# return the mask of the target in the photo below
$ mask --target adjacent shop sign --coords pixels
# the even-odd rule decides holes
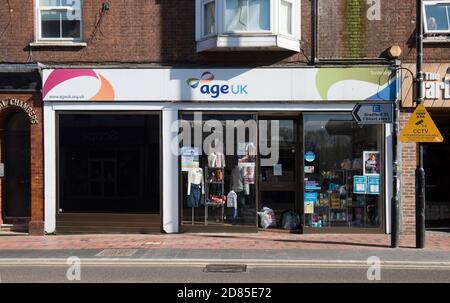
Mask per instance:
[[[391,101],[396,99],[397,93],[397,84],[396,72],[390,68],[385,66],[376,67],[348,67],[268,68],[239,69],[223,68],[201,69],[195,68],[115,69],[43,69],[43,87],[42,92],[44,101],[151,101],[155,102],[168,101],[176,102],[183,101],[265,101],[269,102],[284,101]]]
[[[400,136],[400,142],[426,142],[431,143],[435,142],[439,143],[444,141],[443,137],[426,109],[423,104],[419,104],[414,112],[411,116],[405,128],[401,131]]]
[[[0,111],[5,108],[12,107],[16,107],[20,108],[26,113],[29,118],[31,124],[38,124],[38,118],[36,113],[32,106],[30,105],[26,102],[22,100],[18,99],[7,99],[3,100],[0,100]]]
[[[367,104],[363,103],[359,103],[353,108],[352,114],[354,118],[358,123],[365,124],[381,124],[392,123],[393,119],[393,104],[389,103],[378,103],[380,104],[373,103]]]
[[[424,104],[425,108],[439,108],[450,107],[450,64],[447,62],[437,62],[424,64],[422,68],[424,72],[424,80],[422,84]],[[402,72],[402,86],[401,93],[402,107],[406,107],[415,108],[416,106],[415,98],[414,94],[415,90],[414,86],[415,82],[410,72]],[[402,65],[403,70],[408,70],[412,71],[416,70],[416,65],[413,63],[407,63]]]

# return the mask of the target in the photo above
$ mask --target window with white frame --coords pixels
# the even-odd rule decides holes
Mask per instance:
[[[299,51],[300,31],[300,8],[301,0],[196,0],[196,31],[197,51],[216,50],[262,49]]]
[[[251,32],[270,31],[271,27],[270,8],[271,0],[225,0],[225,7],[224,12],[225,18],[225,32],[238,32],[242,31],[247,32]]]
[[[425,1],[423,4],[424,25],[425,33],[428,34],[450,34],[450,1]]]
[[[216,5],[215,0],[202,0],[202,11],[203,27],[203,31],[202,35],[207,36],[212,35],[216,33]]]
[[[280,33],[282,34],[289,35],[293,35],[293,10],[294,4],[292,0],[280,0],[280,16],[279,21]]]
[[[36,0],[37,16],[37,26],[38,40],[53,40],[78,41],[82,39],[82,0]]]

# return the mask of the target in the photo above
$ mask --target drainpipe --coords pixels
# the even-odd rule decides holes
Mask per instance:
[[[319,62],[318,55],[318,1],[320,0],[312,0],[312,49],[311,60],[313,64],[315,64]]]

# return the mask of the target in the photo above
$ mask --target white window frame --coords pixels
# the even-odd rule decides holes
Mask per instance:
[[[278,24],[280,31],[279,29],[279,34],[285,36],[292,38],[295,37],[295,33],[296,27],[295,29],[296,21],[296,12],[297,8],[295,4],[295,1],[293,0],[278,0],[279,2],[278,7],[281,8],[281,5],[282,1],[284,1],[290,3],[292,6],[291,19],[292,17],[291,24],[291,34],[287,33],[281,31],[282,26],[282,20],[280,11],[276,12],[278,13]]]
[[[209,0],[195,0],[195,39],[197,43],[197,52],[210,51],[256,50],[288,50],[300,52],[301,29],[301,0],[285,0],[292,4],[292,14],[291,19],[292,33],[290,34],[281,30],[284,26],[280,17],[280,10],[281,0],[270,0],[270,30],[242,31],[227,31],[225,28],[225,0],[215,0],[215,33],[204,36],[204,28],[205,22],[204,17],[204,5]]]
[[[254,34],[269,34],[273,32],[274,30],[273,25],[273,21],[275,13],[275,11],[274,2],[277,0],[268,0],[270,1],[269,5],[270,9],[269,14],[270,14],[269,19],[269,30],[249,31],[228,31],[224,28],[226,27],[225,22],[225,17],[226,1],[228,0],[222,0],[222,6],[220,14],[222,15],[222,23],[223,33],[226,34],[235,34],[239,35]]]
[[[215,0],[201,0],[201,36],[204,38],[208,38],[217,35],[218,29],[217,22],[218,20],[217,15],[218,17],[218,12],[217,1]],[[214,16],[214,32],[210,34],[207,35],[206,36],[204,31],[205,27],[205,14],[204,9],[207,4],[212,3],[210,2],[214,2],[215,7]]]
[[[76,38],[64,37],[56,38],[52,38],[42,37],[42,33],[41,28],[42,27],[41,20],[41,11],[74,11],[75,9],[71,6],[41,6],[39,0],[35,0],[35,13],[36,19],[35,17],[36,22],[35,27],[36,37],[36,41],[62,42],[70,43],[71,42],[79,42],[83,40],[83,0],[77,0],[80,4],[79,11],[80,9],[80,36]],[[60,19],[60,31],[62,34],[62,23]]]
[[[428,29],[428,25],[426,11],[426,6],[432,6],[440,4],[448,6],[450,9],[450,1],[425,1],[423,2],[422,11],[424,31],[425,34],[445,34],[450,35],[450,15],[448,10],[446,10],[447,14],[447,20],[449,24],[449,30],[430,30]]]

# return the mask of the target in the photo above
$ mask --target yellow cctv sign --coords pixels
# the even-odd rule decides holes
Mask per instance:
[[[414,112],[411,116],[409,121],[405,128],[401,131],[400,136],[400,142],[419,142],[438,143],[444,141],[443,137],[433,121],[431,117],[426,109],[423,104],[419,104]]]

